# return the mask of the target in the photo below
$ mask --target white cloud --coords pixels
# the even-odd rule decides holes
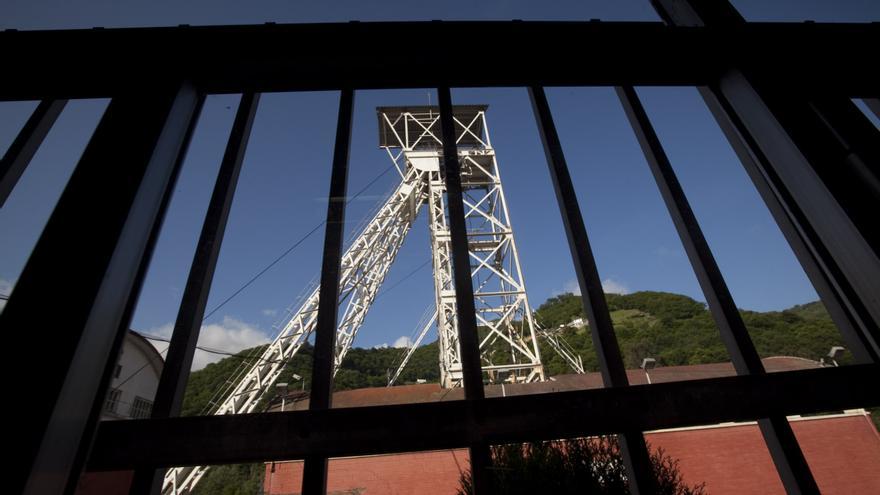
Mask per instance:
[[[413,345],[413,341],[407,336],[402,336],[396,339],[392,345],[392,347],[397,348],[411,347]]]
[[[199,346],[230,353],[236,353],[244,349],[264,344],[269,342],[269,337],[255,326],[226,315],[220,323],[214,323],[202,326],[198,343]],[[207,364],[221,360],[228,356],[221,354],[211,353],[197,349],[194,356],[191,370],[195,371],[204,368]],[[144,331],[147,334],[165,338],[170,338],[173,328],[173,324],[170,323]],[[167,348],[168,342],[150,340],[160,352]]]
[[[561,289],[556,289],[552,290],[550,297],[554,297],[562,294],[569,293],[576,295],[580,295],[580,289],[579,285],[575,279],[566,282]]]
[[[278,311],[275,309],[264,309],[260,312],[265,316],[269,317],[273,317],[277,315]]]
[[[605,279],[602,283],[603,290],[605,293],[620,294],[627,294],[631,292],[629,288],[622,283],[609,278],[610,279]]]

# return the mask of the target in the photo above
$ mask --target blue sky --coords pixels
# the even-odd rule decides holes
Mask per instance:
[[[0,28],[37,29],[176,25],[183,23],[195,25],[260,23],[265,22],[318,22],[404,20],[511,20],[587,20],[593,18],[605,20],[659,20],[648,0],[565,0],[554,2],[536,2],[532,0],[448,0],[441,2],[417,2],[402,0],[367,2],[359,0],[258,0],[250,2],[235,0],[192,0],[184,2],[173,0],[138,1],[132,0],[82,0],[75,2],[64,0],[2,0],[1,5]],[[874,0],[774,0],[734,0],[733,4],[747,19],[757,21],[800,21],[809,19],[818,21],[857,22],[878,19],[880,7]]]
[[[665,290],[704,300],[645,163],[612,88],[551,88],[548,93],[602,276],[610,291]],[[817,297],[717,126],[693,88],[639,88],[639,92],[663,142],[739,306],[762,311],[782,309]],[[264,94],[255,122],[208,305],[212,309],[324,219],[338,97],[337,93]],[[623,2],[543,2],[538,9],[533,2],[338,2],[251,2],[0,2],[0,28],[32,29],[265,22],[325,22],[345,20],[491,19],[552,19],[657,20],[647,0]],[[569,254],[526,92],[523,88],[454,89],[455,103],[489,103],[488,122],[498,157],[531,304],[536,307],[550,296],[576,289]],[[238,95],[209,96],[193,142],[131,327],[152,334],[169,335],[211,188],[238,100]],[[0,214],[0,293],[9,293],[107,101],[101,100],[71,102]],[[319,229],[273,268],[207,319],[201,344],[231,350],[265,341],[304,287],[317,276],[324,229]],[[425,215],[418,219],[385,283],[394,288],[379,297],[358,337],[357,346],[391,345],[412,333],[421,313],[433,302],[430,266],[415,271],[430,255]],[[378,177],[348,208],[349,229],[353,229],[396,182],[386,154],[377,147],[375,106],[425,104],[430,91],[417,90],[357,92],[349,188],[351,194]],[[880,19],[878,2],[739,2],[735,5],[751,20],[867,21]],[[35,103],[0,103],[0,151],[5,150]],[[196,363],[202,366],[210,357],[201,354]]]

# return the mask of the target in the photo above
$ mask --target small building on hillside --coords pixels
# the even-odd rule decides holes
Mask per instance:
[[[567,324],[568,327],[577,328],[583,328],[587,326],[588,322],[587,318],[579,317],[574,319]]]

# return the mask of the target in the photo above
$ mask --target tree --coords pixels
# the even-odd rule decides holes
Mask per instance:
[[[521,494],[550,493],[562,495],[573,494],[596,494],[605,495],[630,494],[623,461],[617,441],[612,437],[598,437],[492,446],[491,450],[492,464],[488,471],[489,493],[516,495]],[[678,470],[678,461],[665,454],[662,449],[656,449],[650,457],[658,483],[658,495],[705,495],[704,483],[691,487],[685,484]],[[473,491],[471,472],[467,471],[461,475],[459,495],[471,495]]]

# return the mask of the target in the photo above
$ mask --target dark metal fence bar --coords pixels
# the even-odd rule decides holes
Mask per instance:
[[[443,168],[446,186],[448,214],[456,297],[457,321],[460,341],[463,379],[466,399],[480,399],[484,397],[481,363],[472,282],[470,271],[470,260],[463,202],[463,197],[457,146],[453,138],[456,134],[452,110],[451,93],[449,87],[442,87],[437,89],[440,109],[441,129],[443,140]]]
[[[785,415],[880,405],[880,234],[874,225],[880,194],[880,143],[877,131],[848,98],[862,98],[874,115],[880,115],[880,75],[857,48],[880,45],[876,24],[746,23],[730,3],[707,0],[651,0],[666,24],[605,22],[458,22],[235,26],[27,32],[0,31],[11,73],[0,82],[0,100],[43,100],[0,163],[0,202],[2,206],[68,98],[108,97],[112,99],[31,256],[0,319],[9,347],[41,350],[42,382],[12,381],[9,395],[28,407],[11,409],[10,423],[17,425],[8,491],[16,493],[72,493],[82,464],[94,469],[134,469],[157,489],[150,472],[163,467],[304,458],[304,492],[310,495],[325,493],[328,457],[469,447],[477,492],[485,494],[490,444],[618,433],[634,493],[652,493],[653,478],[643,430],[757,419],[789,493],[817,492]],[[454,143],[443,143],[467,401],[332,410],[330,406],[348,154],[354,89],[439,86],[444,136],[454,135],[449,87],[527,86],[531,95],[607,389],[484,399],[461,194],[460,170]],[[321,292],[310,410],[263,415],[155,419],[97,424],[105,393],[204,94],[342,89],[322,269]],[[629,387],[574,190],[542,85],[623,86],[623,102],[638,103],[632,85],[696,85],[720,124],[860,364],[840,368],[764,374],[728,292],[671,170],[659,144],[646,118],[636,126],[661,188],[709,300],[737,369],[751,375],[646,386]],[[178,381],[172,393],[163,387],[155,415],[174,415],[195,339],[235,181],[227,175],[225,202],[218,215],[216,237],[205,264],[194,261],[192,280],[188,335],[182,332],[166,372]],[[461,71],[459,54],[473,47],[462,31],[480,32],[493,56],[492,71]],[[559,46],[608,46],[587,64],[570,64],[570,55]],[[248,133],[234,130],[224,165],[241,158]],[[400,39],[442,39],[437,56],[425,59],[418,44],[399,44]],[[358,38],[341,59],[336,47],[312,44],[313,39]],[[111,44],[131,47],[125,58],[108,63],[103,48]],[[65,324],[36,319],[48,306]],[[144,66],[162,66],[163,75],[144,78]],[[291,53],[287,46],[312,45],[307,53]],[[394,44],[398,57],[383,55]],[[538,49],[543,57],[521,57]],[[51,53],[33,47],[53,45]],[[180,85],[184,73],[193,84]]]
[[[452,87],[476,86],[585,85],[708,85],[732,59],[754,61],[804,87],[827,91],[840,88],[854,97],[877,97],[880,76],[858,48],[880,45],[876,27],[869,24],[752,23],[722,32],[700,27],[676,28],[657,22],[427,22],[371,23],[311,24],[181,27],[96,30],[0,32],[0,46],[4,47],[4,63],[15,71],[6,71],[0,87],[0,100],[59,98],[108,97],[124,86],[150,88],[143,78],[143,66],[160,62],[165,74],[188,74],[197,79],[198,89],[207,93],[226,93],[315,90],[435,87],[438,74],[444,74],[444,83]],[[492,54],[492,71],[461,71],[461,54],[473,49],[473,40],[461,32],[481,33],[481,49]],[[573,64],[565,46],[604,46],[603,50],[592,54],[589,64]],[[433,47],[435,56],[425,57],[420,44],[398,43],[403,39],[445,39],[444,45]],[[317,39],[357,39],[342,58],[331,44],[313,42]],[[108,57],[105,46],[126,46],[126,57]],[[289,46],[310,46],[308,51],[290,51]],[[387,57],[387,47],[394,46],[396,57]],[[529,52],[540,52],[542,57],[522,57]],[[38,49],[53,45],[51,52]]]
[[[151,414],[154,419],[178,416],[183,402],[183,397],[198,339],[210,289],[238,179],[259,100],[259,94],[250,93],[242,95],[219,170],[187,281],[158,386]],[[164,470],[143,469],[136,472],[132,483],[131,494],[160,493]]]
[[[338,313],[340,267],[343,251],[345,209],[354,94],[352,89],[341,91],[330,186],[320,284],[320,297],[315,334],[310,401],[310,411],[328,410],[332,407],[333,371]],[[327,456],[309,454],[305,456],[302,494],[307,495],[322,495],[326,492]],[[320,434],[319,430],[313,433]]]
[[[641,103],[632,86],[617,87],[616,91],[654,177],[696,275],[737,373],[742,374],[763,374],[765,370],[719,268],[703,235],[702,231],[659,140]]]
[[[39,147],[61,113],[68,100],[42,100],[25,124],[0,161],[0,209],[4,205],[6,200]]]
[[[880,260],[874,250],[823,180],[813,169],[811,162],[762,100],[742,73],[732,73],[713,89],[713,95],[729,120],[736,123],[739,135],[748,136],[753,155],[766,157],[765,161],[756,161],[762,175],[770,180],[778,196],[786,201],[787,210],[798,214],[794,221],[812,247],[825,274],[848,304],[850,312],[862,319],[862,324],[857,326],[862,335],[847,340],[853,351],[863,360],[869,355],[880,356],[880,334],[876,331],[880,320],[880,286]],[[867,219],[867,210],[876,211],[876,201],[863,203],[863,218]],[[800,141],[809,140],[809,136],[801,136]]]
[[[811,89],[795,83],[798,78],[780,78],[777,74],[769,75],[767,62],[754,59],[742,59],[735,68],[728,67],[716,88],[723,93],[727,92],[725,81],[729,81],[730,93],[735,94],[738,86],[747,85],[756,95],[760,106],[764,106],[781,127],[797,150],[809,164],[811,172],[819,177],[839,208],[844,209],[856,230],[873,251],[875,256],[880,256],[880,233],[874,228],[874,215],[871,207],[880,197],[880,147],[877,130],[852,103],[849,97],[860,95],[851,91],[828,88]],[[748,24],[729,1],[709,2],[702,0],[654,0],[655,7],[667,23],[672,26],[705,27],[716,29],[740,29]],[[815,53],[813,43],[799,47],[802,51]],[[876,98],[878,93],[876,87],[861,95]],[[816,62],[804,61],[803,66],[816,67]]]
[[[847,98],[831,97],[814,99],[807,95],[791,94],[790,90],[771,82],[766,75],[754,76],[745,71],[746,79],[762,100],[768,110],[783,127],[790,139],[810,166],[809,172],[821,180],[824,187],[840,209],[845,212],[852,227],[868,246],[876,261],[880,255],[880,229],[876,229],[876,205],[880,195],[880,142],[877,131]]]
[[[754,163],[788,213],[842,303],[829,305],[833,315],[837,312],[835,306],[844,305],[854,323],[840,327],[857,357],[864,361],[880,355],[880,296],[880,235],[874,227],[877,201],[877,142],[857,134],[876,135],[863,116],[855,114],[850,101],[840,98],[834,90],[827,88],[818,93],[832,96],[825,113],[833,115],[832,119],[824,118],[814,102],[813,91],[790,84],[784,88],[768,81],[770,67],[752,60],[742,60],[746,67],[728,69],[711,88],[712,96],[706,100],[718,118],[720,114],[736,128],[740,138],[732,141],[735,148],[745,143],[757,159]],[[726,2],[675,2],[660,0],[654,6],[674,24],[686,26],[703,25],[715,8],[732,9]],[[809,51],[817,45],[813,42],[799,48]],[[819,63],[806,61],[804,66],[819,67]],[[812,269],[807,263],[803,265],[809,275]],[[689,4],[692,10],[683,9],[681,3]],[[876,96],[876,87],[866,95]]]
[[[463,378],[463,384],[466,400],[482,400],[484,395],[481,360],[478,337],[470,259],[457,145],[454,139],[456,135],[450,88],[446,86],[437,88],[440,111],[440,119],[443,148],[443,169],[446,188],[448,216],[451,243],[453,275],[456,297],[456,311]],[[472,477],[475,495],[488,494],[490,489],[486,477],[489,460],[489,446],[478,439],[469,445]],[[470,425],[481,418],[467,416],[460,419]]]
[[[531,87],[529,92],[535,116],[547,159],[551,177],[565,228],[580,289],[583,307],[590,324],[591,333],[604,383],[608,387],[628,387],[628,380],[602,287],[601,281],[586,231],[563,151],[543,88]],[[625,431],[619,438],[623,457],[629,471],[630,490],[634,493],[654,493],[655,481],[648,452],[641,431]]]
[[[141,261],[133,286],[139,289],[129,298],[120,321],[120,326],[110,354],[112,358],[107,361],[97,397],[93,404],[87,427],[82,436],[89,439],[88,443],[90,447],[106,405],[105,398],[109,389],[129,327],[129,323],[137,305],[139,291],[147,274],[150,263],[150,257],[145,256]],[[205,94],[197,94],[197,100],[179,151],[172,176],[167,187],[160,207],[145,249],[146,253],[152,253],[158,240],[163,222],[169,206],[176,182],[181,170],[205,100]],[[81,448],[71,470],[72,473],[81,473],[84,469],[91,449]],[[79,479],[75,474],[70,477],[65,493],[70,494],[76,493],[79,488]]]
[[[142,260],[133,284],[138,290],[129,298],[120,321],[120,325],[110,353],[113,357],[107,361],[99,387],[99,391],[96,397],[102,399],[93,401],[92,409],[82,438],[90,439],[87,443],[89,448],[81,448],[71,468],[71,473],[65,493],[70,494],[76,493],[79,488],[79,478],[75,473],[82,473],[90,454],[90,447],[106,405],[105,398],[109,389],[126,335],[129,330],[129,323],[136,308],[139,291],[147,274],[150,263],[150,257],[145,256]],[[164,219],[173,194],[175,185],[184,161],[202,109],[205,98],[205,94],[197,94],[197,100],[180,148],[171,178],[167,187],[145,248],[145,253],[152,253],[158,241]]]
[[[860,360],[876,359],[878,338],[877,327],[880,316],[880,301],[877,297],[880,262],[870,240],[863,236],[870,201],[862,197],[861,215],[855,216],[847,213],[838,200],[842,198],[843,190],[838,187],[837,195],[828,188],[829,183],[818,175],[811,160],[822,160],[815,155],[808,158],[803,152],[803,146],[814,146],[803,141],[822,141],[822,136],[794,136],[785,129],[742,73],[732,73],[723,79],[713,96],[730,112],[728,119],[740,122],[743,127],[740,131],[750,134],[749,141],[757,146],[754,155],[759,153],[767,158],[766,162],[756,161],[758,167],[767,167],[763,175],[777,181],[773,185],[782,197],[790,200],[789,210],[804,213],[801,230],[816,238],[815,253],[823,257],[820,262],[845,302],[849,302],[849,312],[861,319],[862,325],[840,326],[848,345]],[[803,469],[782,480],[790,493],[801,493],[793,486],[792,478],[797,478],[799,482],[806,480]],[[771,449],[796,445],[795,439],[780,437],[780,446],[767,442]],[[810,125],[789,120],[785,125],[805,127]],[[802,111],[788,113],[788,119],[799,114],[807,120]],[[839,313],[831,304],[832,314]],[[857,226],[859,216],[863,227]],[[798,145],[792,138],[800,140]]]
[[[872,98],[863,98],[862,101],[875,116],[880,120],[880,96]]]
[[[776,197],[790,201],[789,210],[806,214],[802,232],[816,235],[819,247],[814,253],[828,256],[821,261],[829,278],[842,274],[837,284],[843,297],[853,298],[849,313],[865,319],[867,325],[841,325],[841,330],[860,359],[877,355],[877,327],[880,322],[880,300],[877,296],[880,276],[880,237],[874,227],[876,206],[880,193],[877,183],[877,144],[864,136],[875,134],[862,115],[855,116],[852,103],[829,88],[820,92],[830,99],[817,105],[806,88],[799,87],[792,78],[773,79],[766,70],[769,66],[753,60],[738,60],[729,67],[712,87],[714,99],[707,99],[718,115],[720,109],[729,114],[726,120],[742,126],[737,130],[749,139],[733,141],[735,147],[743,142],[756,146],[752,154],[761,158],[751,163],[768,169],[762,176],[778,180],[773,185],[780,193]],[[787,493],[818,493],[818,489],[785,418],[771,417],[758,421]],[[729,2],[657,0],[653,5],[669,24],[679,26],[704,26],[716,29],[739,27],[747,24]],[[841,320],[840,312],[832,297],[831,311]],[[805,263],[805,270],[810,274],[810,263]],[[806,61],[804,66],[815,67],[813,63]]]
[[[795,134],[808,129],[813,133],[821,133],[824,137],[822,142],[807,140],[814,148],[809,150],[812,155],[823,159],[824,167],[819,172],[828,186],[834,189],[837,196],[843,198],[857,197],[859,203],[855,204],[840,202],[857,221],[866,216],[865,222],[873,227],[876,219],[875,210],[866,211],[865,206],[874,205],[880,200],[880,132],[849,98],[837,94],[807,95],[808,101],[798,106],[810,117],[810,127],[806,128],[806,118],[798,120],[802,126],[788,126]],[[864,235],[871,240],[876,254],[880,257],[880,237],[875,228],[863,229]]]
[[[877,362],[880,350],[869,337],[877,333],[876,326],[835,264],[829,263],[830,255],[819,240],[817,234],[809,225],[804,214],[793,201],[770,166],[768,161],[741,122],[724,102],[718,99],[710,88],[700,87],[699,92],[733,148],[783,234],[841,334],[849,350],[860,363]]]
[[[633,87],[617,87],[617,93],[651,170],[705,296],[737,374],[764,374],[765,370],[731,294],[665,152]],[[785,416],[759,420],[759,425],[779,473],[789,492],[817,493],[818,489]]]
[[[308,455],[347,456],[467,447],[472,441],[475,428],[460,419],[475,414],[484,416],[476,432],[493,444],[611,434],[628,428],[643,431],[736,421],[750,421],[757,417],[781,416],[876,406],[880,405],[880,365],[870,364],[688,381],[493,398],[476,401],[455,401],[232,416],[188,417],[101,423],[89,468],[97,470],[115,470],[147,465],[215,464],[297,459]]]
[[[114,98],[107,109],[44,230],[0,319],[0,327],[15,349],[40,349],[42,367],[39,387],[28,381],[12,383],[10,392],[30,407],[10,412],[18,433],[12,441],[16,450],[9,490],[18,493],[60,493],[76,473],[71,471],[81,451],[89,449],[91,437],[83,436],[95,418],[90,412],[103,401],[104,371],[116,360],[114,349],[127,325],[131,298],[137,294],[143,261],[150,256],[149,247],[175,175],[178,155],[200,99],[189,85],[167,84],[156,87],[152,93]],[[45,314],[49,304],[54,315],[63,316],[64,325],[37,317]]]

